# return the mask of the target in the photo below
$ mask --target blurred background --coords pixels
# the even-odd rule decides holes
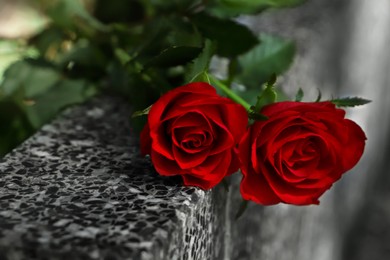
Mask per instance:
[[[341,179],[324,197],[318,207],[287,209],[288,215],[280,216],[282,220],[288,218],[290,214],[300,214],[302,232],[299,238],[301,242],[292,255],[287,255],[254,249],[252,259],[274,260],[278,259],[355,260],[379,260],[390,259],[390,111],[390,0],[311,0],[295,8],[271,10],[258,16],[244,16],[239,18],[240,22],[248,25],[256,32],[272,33],[294,40],[296,44],[296,57],[290,69],[279,79],[280,84],[288,95],[293,96],[299,86],[305,90],[304,101],[315,100],[320,89],[324,98],[335,96],[358,96],[373,100],[370,104],[348,110],[348,117],[354,120],[364,129],[368,138],[365,153],[358,165]],[[99,51],[90,53],[81,48],[80,63],[93,57],[96,70],[87,72],[83,67],[69,68],[68,57],[61,57],[67,73],[58,73],[50,68],[50,64],[40,63],[38,73],[31,74],[30,61],[20,63],[6,71],[8,66],[22,57],[37,57],[37,48],[44,51],[49,59],[58,52],[69,48],[67,39],[71,39],[73,34],[52,28],[52,32],[43,38],[38,35],[46,26],[49,17],[43,15],[41,1],[17,0],[0,0],[0,82],[3,86],[0,95],[0,156],[5,154],[30,135],[64,106],[83,101],[97,92],[76,73],[93,79],[100,71],[100,63],[104,63],[104,56]],[[50,91],[50,83],[60,81],[65,90],[41,97],[46,103],[41,107],[21,111],[17,101],[27,106],[35,101],[25,97],[18,99],[17,86],[26,82],[36,87],[30,96],[35,97]],[[108,14],[119,10],[108,10],[109,3],[97,10],[93,0],[84,2],[88,9],[99,12],[100,21],[109,21],[113,17]],[[118,64],[110,63],[110,84],[116,83],[120,94],[121,86],[129,82],[115,69]],[[287,252],[285,243],[292,237],[269,235],[268,242]],[[92,34],[101,24],[93,22],[83,24],[84,35]],[[136,14],[120,13],[116,18],[131,24]],[[49,19],[57,18],[59,27],[67,21],[60,16],[64,12],[58,12]],[[77,12],[77,6],[63,6],[69,12]],[[3,82],[5,70],[14,81]],[[49,114],[41,112],[58,105]],[[314,217],[304,217],[303,211]],[[30,49],[32,40],[36,46]],[[289,228],[281,223],[280,228]],[[89,16],[79,15],[87,20]]]
[[[368,139],[363,157],[357,166],[349,172],[322,198],[320,206],[304,208],[305,214],[298,209],[285,206],[286,210],[277,224],[282,229],[291,230],[293,222],[284,223],[283,219],[294,218],[298,215],[302,222],[298,228],[304,230],[297,239],[301,242],[293,255],[268,253],[263,250],[258,254],[265,259],[306,259],[379,260],[390,259],[390,138],[390,50],[390,1],[386,0],[367,1],[363,0],[310,0],[305,4],[293,9],[269,11],[265,15],[243,19],[257,31],[276,33],[295,40],[297,44],[297,55],[291,68],[283,77],[283,86],[286,93],[293,95],[296,86],[301,86],[305,91],[305,100],[313,100],[317,94],[317,87],[321,90],[324,96],[360,96],[374,101],[365,106],[348,109],[347,116],[357,122],[365,131]],[[280,240],[271,245],[282,250],[290,245],[291,236],[276,235],[268,235],[268,239]],[[277,211],[272,209],[264,209],[264,216],[271,216]],[[268,230],[265,223],[263,230]]]

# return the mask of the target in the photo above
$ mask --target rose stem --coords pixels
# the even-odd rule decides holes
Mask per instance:
[[[252,110],[251,109],[251,105],[235,93],[228,87],[221,82],[213,76],[212,75],[208,75],[211,81],[211,84],[217,87],[223,91],[227,96],[235,102],[240,104],[248,111]]]

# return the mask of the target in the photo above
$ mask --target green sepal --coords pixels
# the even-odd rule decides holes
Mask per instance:
[[[275,102],[277,98],[277,94],[275,90],[276,75],[272,75],[270,79],[264,85],[265,88],[258,97],[257,100],[255,107],[255,112],[259,112],[264,105],[270,104]]]
[[[333,99],[329,101],[339,107],[352,107],[357,106],[364,105],[371,102],[371,100],[364,99],[359,97],[345,97],[347,98],[343,98]]]
[[[295,101],[297,102],[301,102],[303,98],[304,94],[303,90],[301,89],[303,88],[299,88],[295,97]]]
[[[248,113],[248,118],[254,120],[259,121],[263,121],[268,119],[268,117],[255,111],[254,109],[255,109],[253,106],[252,108]]]
[[[133,118],[145,115],[148,115],[152,106],[152,105],[142,110],[135,111],[132,115],[131,117]]]
[[[320,102],[322,97],[322,94],[319,88],[318,90],[318,94],[317,98],[315,102]]]

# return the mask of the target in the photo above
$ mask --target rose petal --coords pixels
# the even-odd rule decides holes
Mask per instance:
[[[216,154],[218,155],[214,155],[208,156],[206,160],[201,164],[195,167],[191,170],[191,174],[198,177],[203,176],[206,174],[213,172],[215,172],[218,166],[219,166],[220,159],[223,154]]]
[[[199,171],[200,175],[187,174],[183,176],[184,183],[187,185],[190,185],[202,187],[204,189],[210,189],[216,185],[227,175],[227,171],[229,167],[229,163],[231,160],[231,156],[230,151],[226,153],[218,156],[213,157],[213,164],[217,166],[212,171],[204,172]],[[201,178],[202,182],[196,182]]]
[[[213,137],[214,129],[206,118],[202,114],[197,111],[186,114],[176,119],[174,123],[170,124],[169,128],[171,129],[172,133],[173,144],[185,153],[194,154],[205,151],[207,149],[211,149],[211,146],[214,141]]]
[[[345,114],[345,111],[340,109],[336,109],[334,104],[330,102],[301,102],[285,101],[283,102],[279,102],[264,106],[261,111],[261,113],[267,116],[271,117],[275,116],[280,116],[281,112],[292,111],[296,111],[302,113],[307,113],[309,112],[314,115],[318,116],[317,112],[323,113],[325,111],[331,111],[333,116],[338,116],[343,118]]]
[[[204,190],[206,190],[210,189],[216,185],[216,184],[218,184],[213,181],[204,180],[203,178],[199,178],[195,176],[189,175],[184,175],[182,176],[185,186],[193,186],[198,187]]]
[[[208,95],[215,96],[216,92],[215,88],[210,85],[206,83],[200,82],[194,82],[196,83],[191,83],[174,89],[169,91],[159,98],[152,106],[148,116],[148,121],[150,125],[152,130],[155,125],[158,126],[157,123],[162,121],[163,114],[168,110],[176,110],[171,107],[172,105],[175,106],[175,103],[179,101],[181,97],[188,96],[196,100],[197,95],[208,96]],[[170,104],[171,106],[167,106]]]
[[[215,129],[215,133],[213,138],[214,142],[213,141],[213,146],[211,149],[210,154],[212,155],[220,153],[226,150],[234,148],[234,147],[236,143],[233,138],[230,132],[227,131],[227,129],[217,126],[213,129]]]
[[[220,110],[216,107],[206,107],[208,108],[201,112],[203,112],[206,118],[210,119],[211,122],[214,123],[214,128],[216,132],[214,133],[214,137],[215,143],[213,148],[211,154],[216,154],[221,152],[227,149],[231,149],[236,143],[232,134],[223,121],[223,117]]]
[[[146,123],[140,135],[140,140],[141,148],[140,146],[141,155],[146,156],[144,155],[150,154],[151,150],[152,140],[150,137],[150,132],[149,125],[150,124]]]
[[[153,165],[157,172],[161,175],[168,176],[172,176],[180,174],[183,174],[184,172],[178,165],[174,160],[170,160],[153,150],[152,149],[151,155],[151,159],[153,163]]]
[[[150,131],[150,136],[152,140],[152,149],[171,160],[175,160],[171,150],[172,144],[172,137],[168,136],[165,130],[164,126],[160,125],[161,126],[153,131]]]
[[[210,149],[210,147],[213,141],[213,139],[212,135],[208,132],[203,132],[202,133],[200,129],[196,132],[188,133],[184,135],[182,139],[181,138],[180,143],[176,143],[179,141],[174,141],[175,146],[181,149],[185,152],[191,154],[198,153],[207,149]],[[176,138],[173,139],[176,140]]]
[[[348,128],[348,138],[344,145],[344,148],[342,153],[342,157],[343,167],[345,171],[350,170],[360,159],[362,155],[364,150],[366,137],[365,134],[358,124],[352,121],[345,118],[345,123]]]
[[[210,129],[211,127],[209,122],[204,116],[202,113],[196,110],[194,111],[190,110],[192,111],[185,111],[185,113],[184,114],[182,110],[182,114],[178,117],[174,119],[167,121],[166,124],[167,131],[168,133],[172,133],[174,129],[185,127],[187,128],[190,127],[202,127],[206,129]]]
[[[203,162],[205,161],[209,154],[209,150],[200,151],[200,152],[192,154],[189,154],[179,148],[175,146],[172,146],[173,153],[177,164],[178,164],[181,169],[187,169],[195,167],[199,165]]]
[[[240,191],[243,199],[247,200],[251,200],[257,203],[264,205],[272,205],[281,202],[281,200],[274,192],[269,186],[266,180],[263,175],[254,173],[253,171],[247,172],[243,172],[243,178],[240,185]]]
[[[273,192],[279,197],[282,202],[299,205],[319,204],[318,197],[327,189],[310,188],[304,189],[300,188],[300,189],[296,187],[296,184],[291,184],[285,181],[276,173],[275,173],[272,165],[266,164],[268,165],[263,165],[262,173]]]
[[[231,159],[229,167],[227,173],[227,175],[230,175],[237,172],[239,170],[240,166],[240,161],[238,157],[238,148],[235,148],[231,150]]]
[[[245,132],[246,130],[246,126],[248,123],[248,115],[244,107],[240,105],[232,103],[221,106],[222,112],[221,112],[223,119],[223,123],[224,121],[226,125],[233,137],[236,143],[238,143]]]
[[[251,158],[250,153],[251,155],[251,148],[250,150],[251,144],[250,145],[251,138],[250,140],[251,132],[252,128],[249,128],[244,134],[238,146],[238,155],[240,163],[240,167],[242,171],[248,172],[250,167],[251,162]]]

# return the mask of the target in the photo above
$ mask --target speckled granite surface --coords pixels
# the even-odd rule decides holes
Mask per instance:
[[[7,156],[0,163],[0,259],[16,260],[21,259],[172,259],[223,259],[225,238],[225,224],[226,191],[222,188],[207,192],[194,188],[181,186],[181,179],[160,177],[154,171],[149,160],[138,156],[138,138],[133,135],[129,124],[130,108],[124,101],[112,98],[101,98],[68,110]]]

